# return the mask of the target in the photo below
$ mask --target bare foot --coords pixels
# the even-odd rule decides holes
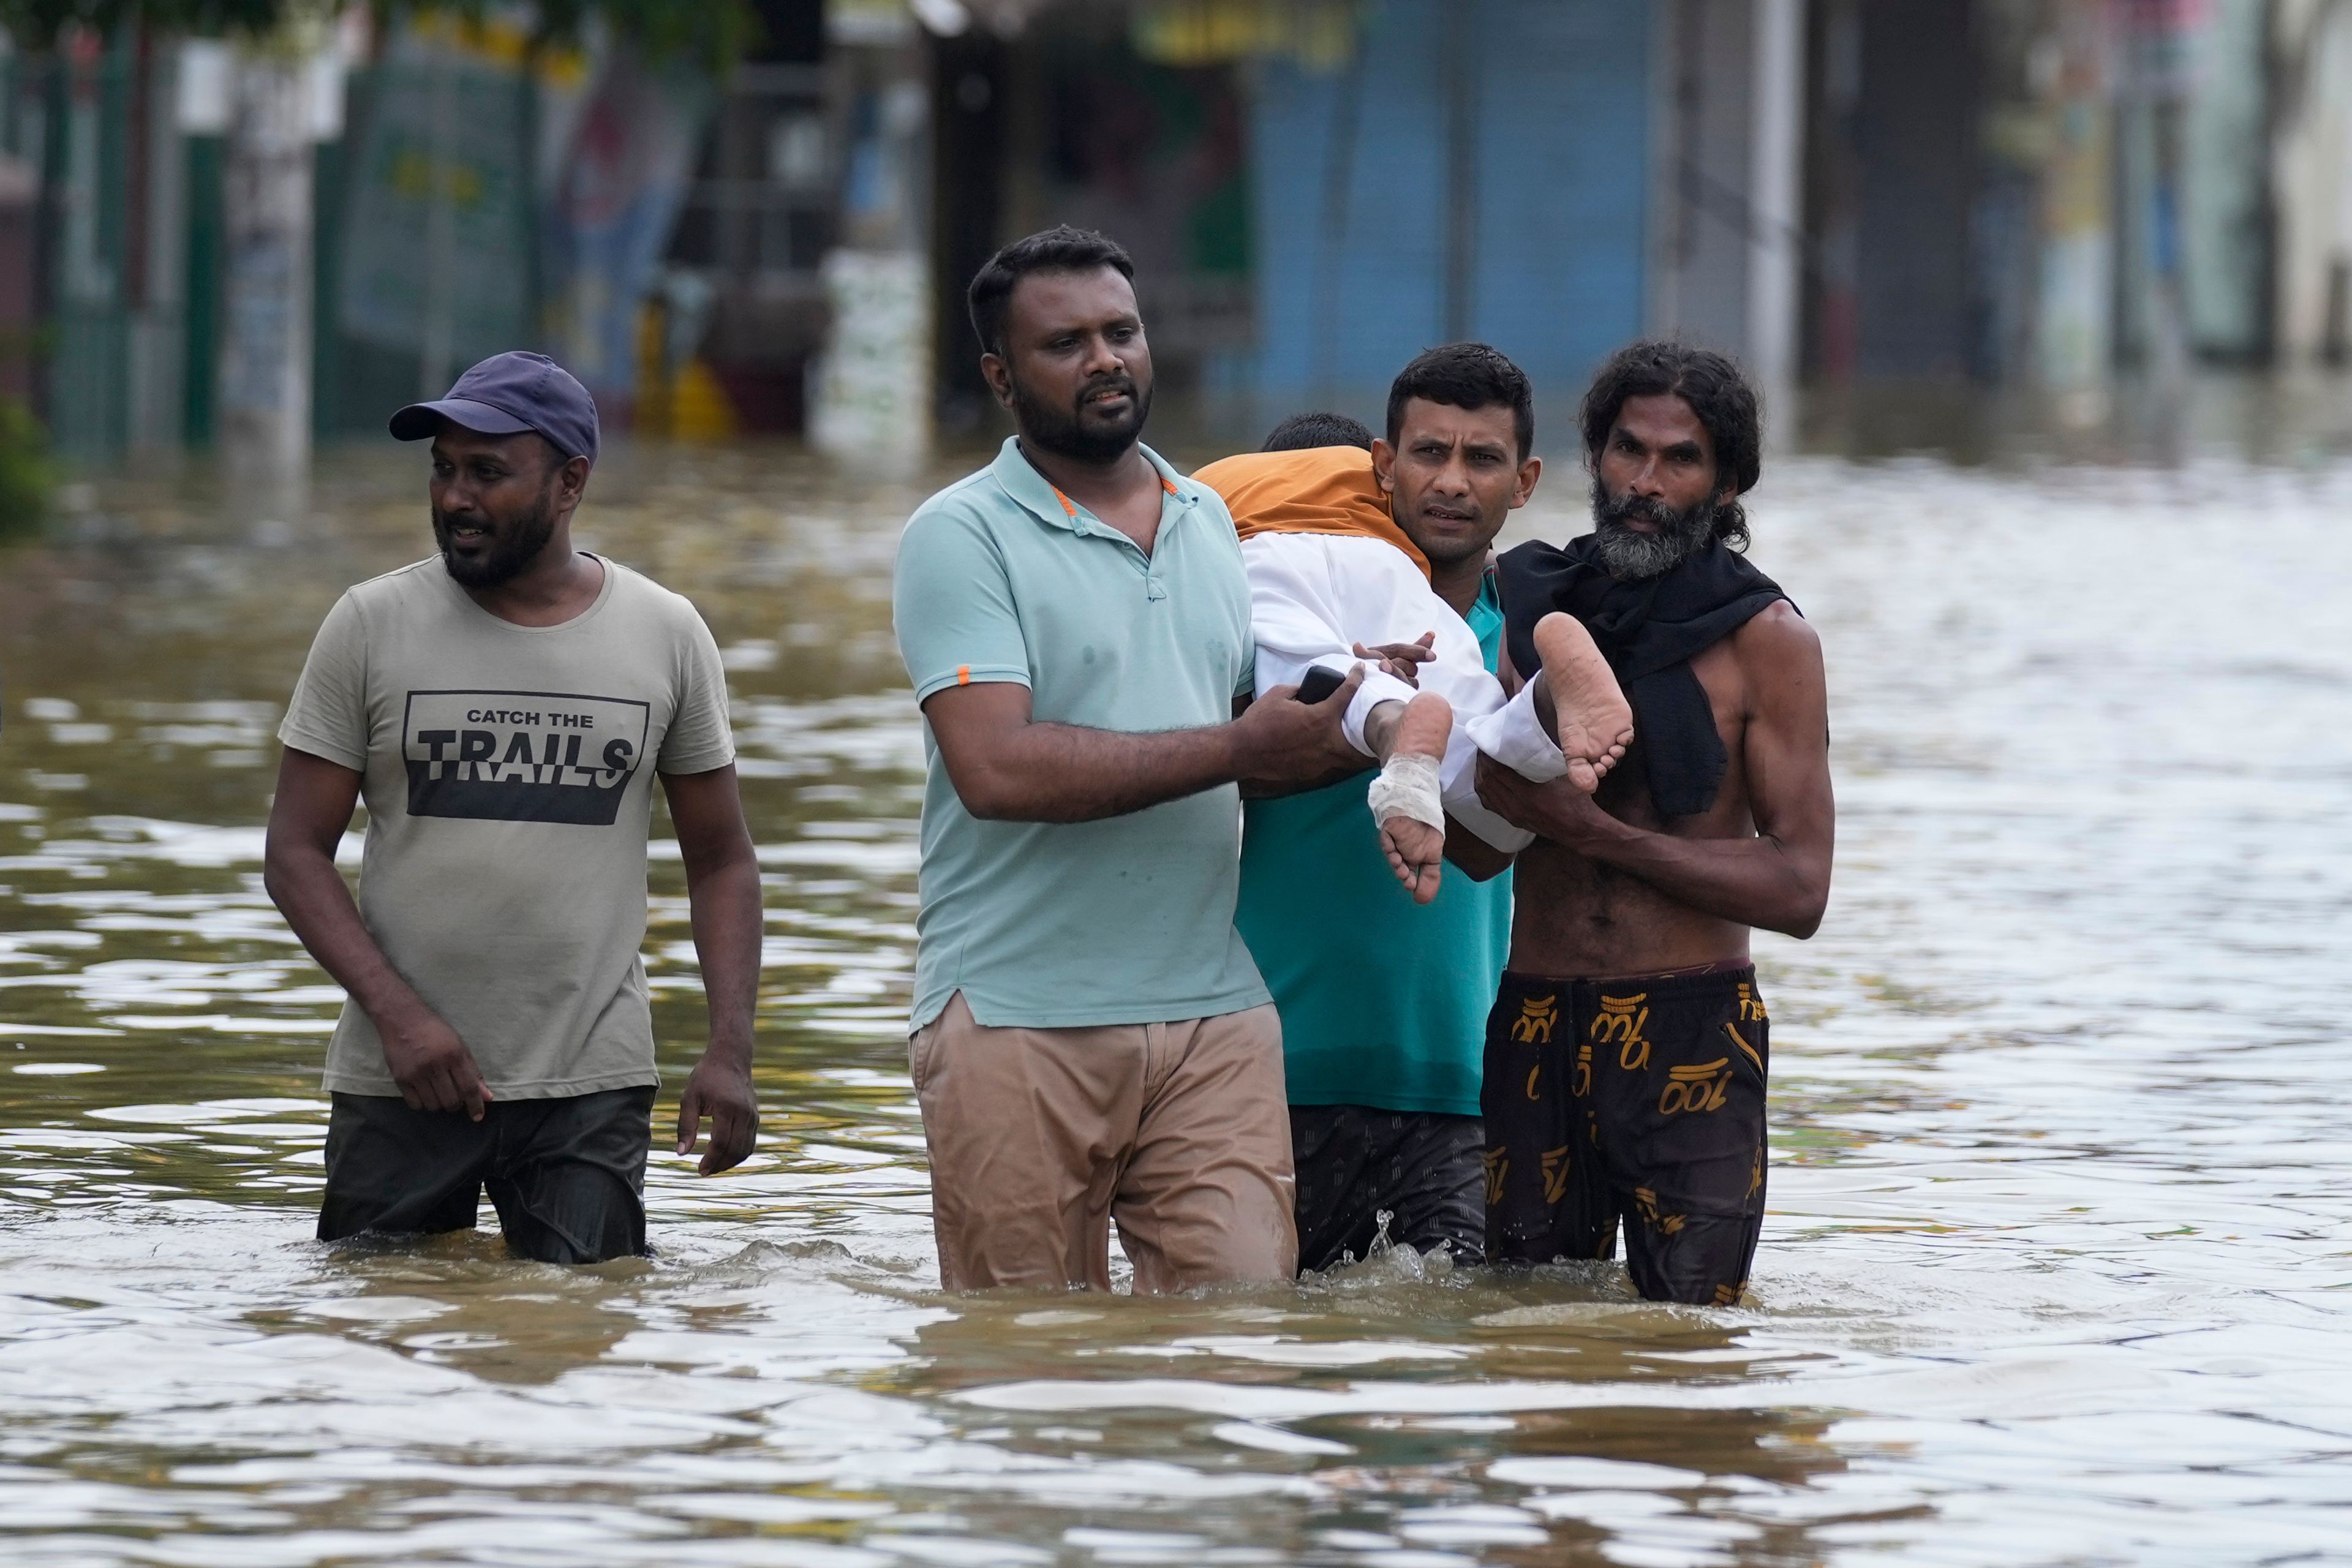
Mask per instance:
[[[1380,826],[1381,846],[1394,872],[1417,903],[1425,904],[1433,900],[1441,882],[1444,832],[1408,816],[1397,816],[1383,820]]]
[[[1391,750],[1381,752],[1381,761],[1396,751],[1443,759],[1446,750],[1454,721],[1450,705],[1443,696],[1430,690],[1418,693],[1404,705],[1391,739]]]
[[[1570,779],[1579,789],[1592,792],[1633,737],[1631,709],[1604,658],[1583,625],[1566,613],[1553,612],[1538,621],[1533,635],[1555,715],[1558,740],[1568,763]]]

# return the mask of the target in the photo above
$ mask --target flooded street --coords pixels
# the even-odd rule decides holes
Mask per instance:
[[[906,1069],[921,743],[888,626],[890,552],[922,486],[852,486],[797,454],[622,451],[598,469],[581,539],[695,598],[727,652],[744,788],[767,884],[759,1154],[716,1181],[656,1145],[648,1187],[657,1258],[577,1270],[507,1261],[493,1230],[404,1247],[329,1249],[310,1239],[327,1109],[317,1078],[339,1000],[263,895],[260,857],[278,719],[317,622],[343,586],[428,552],[419,454],[334,455],[300,509],[191,481],[101,483],[46,543],[0,550],[0,1555],[18,1564],[604,1563],[872,1565],[1317,1563],[2243,1563],[2352,1560],[2352,1125],[2344,1108],[2346,951],[2352,950],[2352,567],[2343,547],[2352,467],[1981,469],[1803,458],[1767,467],[1752,552],[1821,628],[1829,657],[1841,844],[1831,913],[1814,942],[1759,941],[1775,1045],[1773,1200],[1748,1309],[1643,1306],[1615,1265],[1449,1278],[1392,1255],[1322,1282],[1192,1298],[947,1298],[936,1291],[921,1135]],[[659,813],[649,951],[668,1121],[702,1033],[682,876]],[[1518,536],[1580,532],[1580,479],[1559,462]]]

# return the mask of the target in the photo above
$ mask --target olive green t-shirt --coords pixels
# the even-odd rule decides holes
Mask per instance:
[[[352,587],[326,616],[278,731],[285,745],[360,772],[368,823],[358,898],[362,921],[390,963],[468,1046],[495,1096],[549,1099],[657,1083],[648,994],[639,953],[647,914],[646,851],[654,773],[707,773],[734,761],[722,670],[713,637],[688,600],[608,560],[599,597],[583,614],[555,626],[517,626],[474,604],[435,557]],[[355,1094],[396,1095],[373,1022],[348,1000],[329,1048],[324,1087]]]

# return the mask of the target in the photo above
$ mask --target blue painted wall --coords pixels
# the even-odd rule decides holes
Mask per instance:
[[[1382,0],[1370,9],[1355,152],[1347,171],[1346,224],[1336,254],[1326,235],[1328,187],[1344,77],[1279,61],[1262,66],[1250,100],[1258,316],[1257,348],[1227,363],[1219,380],[1268,415],[1292,411],[1323,396],[1364,416],[1411,355],[1443,339],[1448,202],[1442,31],[1472,16],[1479,102],[1475,124],[1478,198],[1471,319],[1474,333],[1509,353],[1536,381],[1547,432],[1564,430],[1566,408],[1601,357],[1638,332],[1643,318],[1652,15],[1643,0]]]

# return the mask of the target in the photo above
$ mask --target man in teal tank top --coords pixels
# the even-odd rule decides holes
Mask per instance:
[[[1388,1239],[1427,1253],[1444,1247],[1460,1265],[1483,1262],[1486,1223],[1480,1097],[1485,1023],[1508,953],[1512,900],[1507,859],[1459,827],[1447,832],[1448,868],[1433,901],[1423,907],[1402,896],[1367,811],[1361,774],[1302,794],[1246,801],[1236,924],[1280,1011],[1292,1129],[1300,1268],[1319,1270],[1370,1254],[1385,1212]],[[1385,441],[1339,416],[1304,416],[1277,428],[1265,449],[1343,444],[1370,445],[1397,523],[1428,560],[1432,589],[1465,618],[1492,671],[1498,664],[1503,616],[1489,568],[1492,542],[1509,513],[1531,494],[1541,463],[1530,455],[1532,402],[1527,378],[1499,353],[1475,343],[1432,349],[1405,368],[1390,392]]]

